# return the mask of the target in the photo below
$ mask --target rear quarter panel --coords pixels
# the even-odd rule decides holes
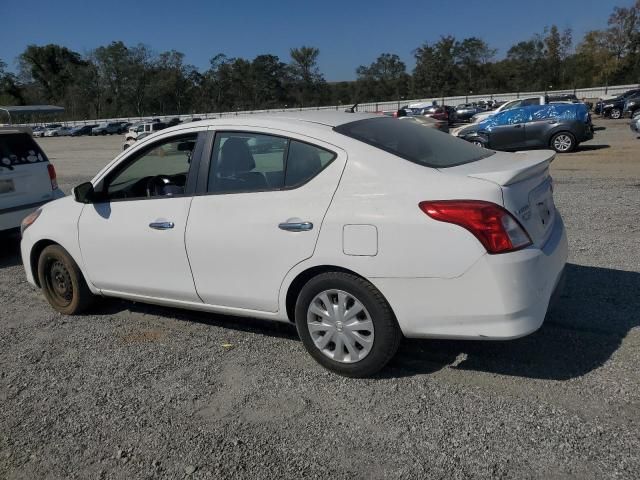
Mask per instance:
[[[357,141],[346,139],[341,146],[349,155],[343,176],[324,220],[313,257],[294,269],[300,271],[315,265],[337,265],[354,271],[366,277],[427,277],[452,278],[460,275],[486,252],[474,236],[460,227],[432,220],[417,206],[423,200],[472,198],[486,200],[501,204],[501,190],[494,184],[487,181],[443,174],[434,169],[418,165]],[[347,255],[343,249],[343,233],[345,225],[371,225],[377,230],[377,253],[373,255]]]

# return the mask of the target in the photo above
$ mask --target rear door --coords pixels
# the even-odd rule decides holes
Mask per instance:
[[[559,123],[557,118],[555,105],[550,104],[539,107],[532,108],[530,117],[525,126],[526,146],[531,148],[548,147],[548,133]]]
[[[49,161],[38,145],[29,134],[24,132],[4,133],[0,130],[0,214],[21,209],[34,208],[40,204],[54,198],[54,185],[49,175]]]
[[[190,210],[186,234],[186,246],[198,294],[206,304],[271,312],[277,312],[280,286],[287,272],[300,262],[312,256],[324,217],[337,187],[346,162],[346,153],[332,145],[298,136],[271,135],[268,130],[251,128],[251,131],[217,131],[206,173],[199,175],[199,190],[201,194],[194,197]]]

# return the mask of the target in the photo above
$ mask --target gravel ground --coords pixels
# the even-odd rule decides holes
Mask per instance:
[[[405,341],[396,359],[377,379],[347,380],[322,370],[305,352],[292,327],[254,320],[222,317],[118,301],[105,301],[91,316],[65,317],[53,312],[38,292],[25,283],[16,240],[4,240],[0,249],[0,478],[253,478],[599,478],[640,478],[640,227],[640,141],[633,136],[624,121],[596,121],[603,129],[578,152],[557,158],[552,167],[556,183],[556,201],[568,228],[571,253],[566,294],[541,330],[526,338],[508,342]],[[57,138],[39,140],[57,167],[64,190],[87,179],[119,151],[121,137]]]

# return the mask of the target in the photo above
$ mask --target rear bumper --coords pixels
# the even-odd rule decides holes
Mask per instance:
[[[45,201],[15,207],[0,209],[0,231],[11,230],[19,228],[23,219],[32,212],[41,206],[51,201],[64,197],[64,193],[60,189],[56,189],[53,193],[52,198]]]
[[[557,299],[561,290],[564,269],[568,254],[567,237],[559,214],[552,234],[542,249],[533,247],[503,255],[484,255],[465,274],[453,279],[425,278],[401,279],[380,278],[371,280],[385,296],[394,311],[404,335],[411,338],[503,339],[511,339],[521,337],[536,331],[542,324],[553,296]]]

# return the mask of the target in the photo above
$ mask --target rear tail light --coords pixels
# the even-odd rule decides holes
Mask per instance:
[[[430,217],[436,220],[457,225],[466,229],[478,239],[490,254],[507,253],[527,247],[532,243],[528,234],[516,219],[504,208],[491,202],[471,200],[446,200],[442,201],[424,201],[419,204],[419,208]]]
[[[51,184],[51,186],[52,190],[56,190],[58,188],[57,177],[55,169],[53,165],[52,164],[48,164],[47,169],[48,167],[48,172]]]

